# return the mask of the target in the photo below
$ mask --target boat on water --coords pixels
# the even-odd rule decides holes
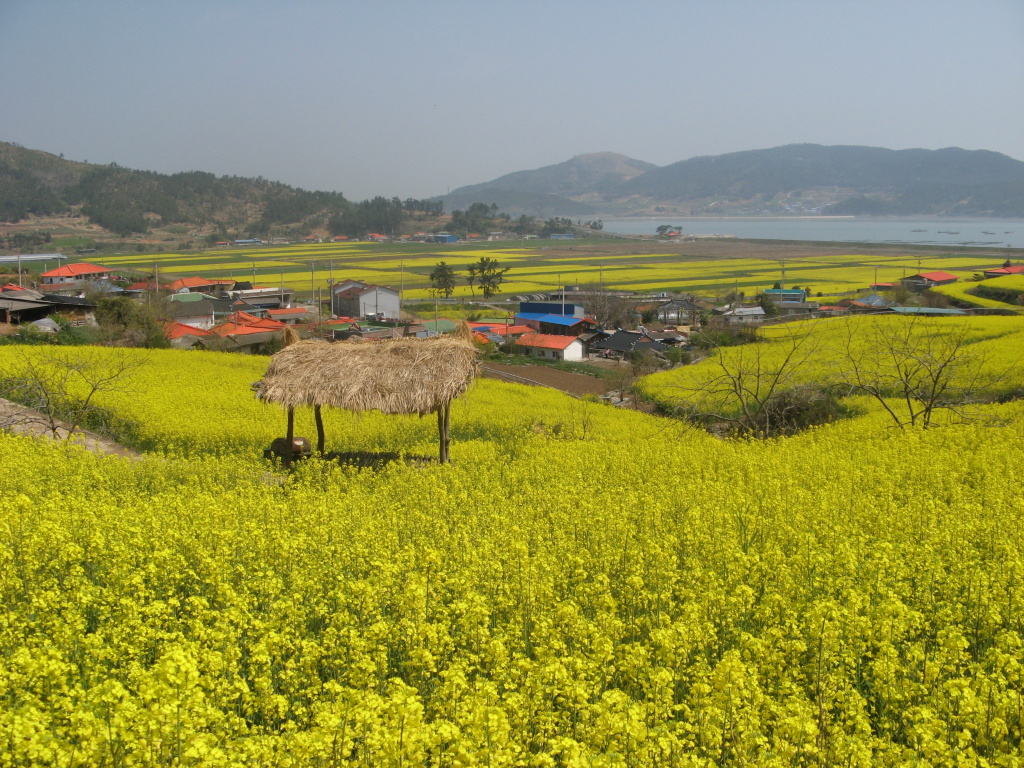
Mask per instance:
[[[917,233],[922,232],[926,232],[929,230],[923,229],[913,229],[912,232]]]

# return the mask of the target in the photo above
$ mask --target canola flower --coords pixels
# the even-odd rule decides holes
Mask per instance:
[[[1021,751],[1024,576],[1024,491],[1011,470],[1024,458],[1019,437],[1024,411],[1016,402],[987,407],[993,419],[932,430],[892,431],[871,414],[775,441],[722,441],[655,418],[514,385],[480,381],[453,413],[453,465],[358,471],[311,461],[289,476],[255,457],[268,436],[280,433],[281,412],[254,404],[248,386],[266,360],[184,352],[151,353],[133,395],[112,395],[105,402],[152,452],[134,462],[0,434],[0,701],[0,765],[409,766],[1018,765]],[[432,440],[430,420],[335,416],[336,441],[414,451]]]
[[[635,254],[574,252],[574,245],[556,254],[548,252],[547,245],[526,246],[520,240],[500,244],[485,242],[444,246],[404,243],[332,243],[250,247],[223,247],[196,253],[98,255],[91,260],[117,270],[133,270],[151,273],[156,265],[163,275],[202,275],[213,278],[233,277],[273,287],[280,285],[302,292],[329,289],[329,280],[356,279],[403,289],[405,299],[432,297],[428,274],[441,259],[460,272],[454,296],[467,299],[475,293],[461,278],[467,266],[487,256],[510,268],[502,287],[502,295],[551,291],[564,284],[598,285],[621,290],[694,292],[712,294],[742,289],[749,297],[781,280],[780,266],[774,258],[699,258],[675,251]],[[810,286],[814,294],[839,295],[862,289],[875,281],[894,282],[917,271],[942,270],[958,275],[962,281],[935,290],[979,307],[1008,306],[964,293],[971,284],[963,282],[977,272],[997,265],[990,256],[953,253],[929,254],[924,264],[916,255],[849,254],[787,259],[786,285]]]

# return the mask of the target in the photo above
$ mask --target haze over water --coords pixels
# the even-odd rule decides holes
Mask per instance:
[[[865,217],[776,218],[721,217],[633,218],[604,218],[604,230],[611,233],[654,235],[659,225],[680,226],[685,235],[732,235],[738,238],[755,239],[879,243],[1007,248],[1024,248],[1024,219],[869,218]]]

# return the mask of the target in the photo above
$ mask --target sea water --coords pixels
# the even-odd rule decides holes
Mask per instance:
[[[604,231],[611,233],[638,235],[656,235],[659,225],[680,226],[684,235],[729,235],[744,239],[791,240],[833,242],[853,242],[1008,248],[1024,248],[1024,219],[819,217],[681,217],[675,218],[631,217],[603,219]]]

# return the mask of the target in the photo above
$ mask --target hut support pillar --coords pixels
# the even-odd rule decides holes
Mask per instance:
[[[439,407],[437,412],[438,418],[439,448],[439,459],[440,463],[447,463],[449,459],[450,433],[450,401]]]
[[[325,447],[325,435],[321,409],[321,405],[314,405],[314,412],[315,420],[317,431],[317,451],[322,457]]]
[[[287,431],[286,435],[287,445],[286,463],[289,467],[294,459],[294,408],[289,406],[287,414]]]

